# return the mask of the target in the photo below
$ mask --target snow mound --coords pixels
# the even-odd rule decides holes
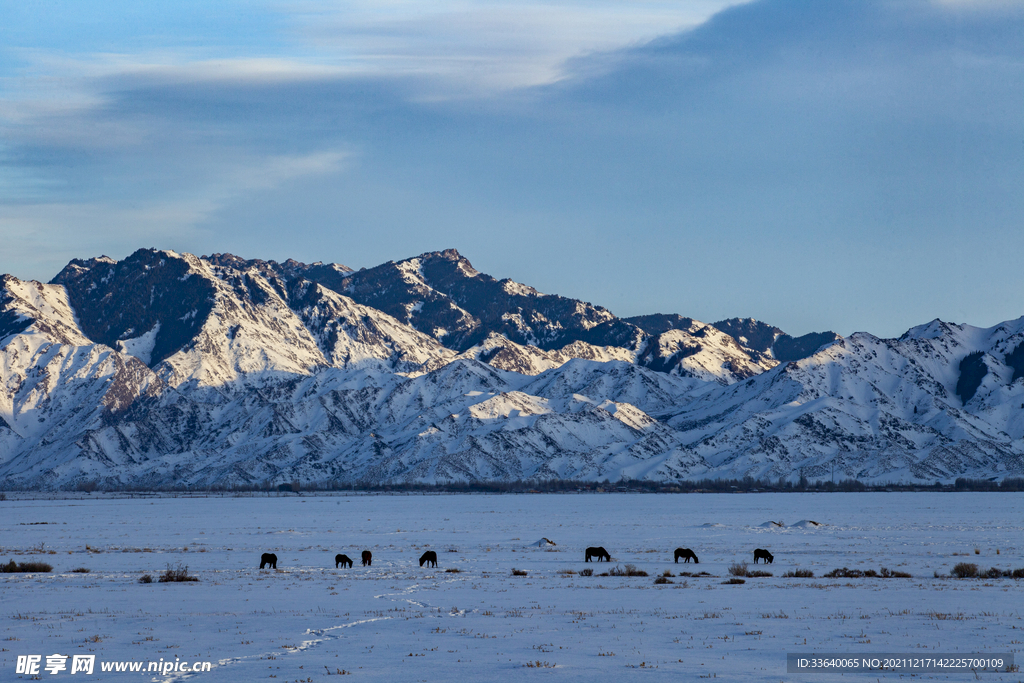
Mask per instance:
[[[152,353],[154,349],[161,325],[159,321],[149,331],[137,337],[117,341],[118,350],[122,352],[136,357],[148,366],[151,362]]]
[[[826,526],[826,524],[821,523],[811,520],[802,520],[790,526],[794,527],[807,528],[814,528]]]
[[[726,525],[719,523],[705,523],[700,525],[701,528],[703,528],[724,527]]]
[[[759,528],[784,528],[785,524],[780,521],[778,522],[769,520],[759,525],[758,524]]]
[[[557,544],[550,540],[545,537],[540,539],[534,543],[529,545],[531,547],[543,547],[556,546]]]

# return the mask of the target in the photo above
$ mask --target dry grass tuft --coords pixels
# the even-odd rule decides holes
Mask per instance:
[[[745,562],[743,563],[735,563],[729,567],[729,572],[732,576],[739,577],[753,578],[764,577],[771,577],[774,575],[770,572],[757,570],[750,570]]]
[[[730,566],[728,571],[732,576],[743,577],[747,576],[748,571],[748,567],[746,563],[735,563]]]
[[[40,562],[25,562],[21,563],[11,560],[7,565],[0,564],[0,573],[39,573],[52,571],[52,566],[46,563]]]
[[[645,577],[649,576],[647,572],[639,569],[634,564],[627,564],[621,568],[618,566],[609,570],[609,576]]]
[[[978,564],[962,562],[954,566],[951,572],[951,574],[957,578],[973,578],[978,576]]]
[[[824,575],[825,578],[863,578],[865,575],[862,570],[853,569],[853,570],[844,567],[842,568],[838,568]]]
[[[173,582],[196,582],[200,580],[196,577],[188,574],[188,566],[180,563],[176,567],[172,567],[169,563],[164,573],[163,573],[158,580],[160,583]]]
[[[813,571],[806,569],[798,569],[796,570],[792,570],[784,574],[783,577],[788,578],[814,578],[814,574]]]
[[[880,576],[883,578],[913,578],[911,574],[909,573],[895,570],[891,570],[883,566],[880,571]]]

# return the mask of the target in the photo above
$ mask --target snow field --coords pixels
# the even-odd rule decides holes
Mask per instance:
[[[668,679],[708,677],[762,681],[831,679],[786,673],[786,652],[1016,653],[1024,640],[1020,581],[935,579],[963,561],[1005,569],[1024,567],[1024,497],[1013,494],[854,494],[662,495],[376,495],[168,498],[89,496],[58,500],[8,495],[0,504],[0,560],[45,561],[55,566],[50,574],[0,574],[0,680],[15,680],[15,658],[23,654],[96,654],[100,661],[213,661],[214,671],[190,676],[201,681],[309,681],[349,671],[355,680],[582,680],[605,675]],[[773,552],[772,577],[746,579],[743,585],[723,585],[734,562],[752,563],[754,547]],[[822,574],[839,567],[879,570],[882,566],[913,574],[913,579],[824,579]],[[138,577],[184,563],[200,582],[139,584]],[[612,563],[583,563],[584,548],[601,544],[612,554]],[[626,563],[649,573],[648,577],[596,576]],[[672,563],[672,550],[681,546],[695,550],[700,564]],[[438,569],[420,568],[416,561],[427,548],[438,552]],[[257,569],[262,551],[278,554],[278,571]],[[333,569],[336,552],[354,558],[354,569]],[[964,680],[964,674],[923,674],[921,680]],[[783,578],[784,572],[811,569],[814,579]],[[119,680],[139,674],[96,673],[93,680]],[[986,681],[1018,681],[1018,674],[986,674]],[[362,549],[373,551],[373,566],[359,566]],[[673,584],[653,584],[664,571],[671,571]],[[713,577],[678,577],[681,571],[711,573]],[[558,544],[550,548],[533,545],[543,536]],[[781,520],[785,527],[760,525]]]

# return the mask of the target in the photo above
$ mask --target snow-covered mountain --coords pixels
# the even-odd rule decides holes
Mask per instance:
[[[794,337],[759,321],[736,318],[708,324],[675,314],[619,319],[606,309],[479,273],[454,249],[358,271],[336,264],[247,260],[226,253],[205,257],[142,249],[119,262],[105,257],[72,261],[48,284],[0,277],[0,488],[72,488],[84,482],[153,487],[255,485],[295,480],[322,484],[541,478],[670,480],[711,477],[857,478],[875,481],[948,481],[959,476],[1000,478],[1024,473],[1024,318],[984,330],[934,321],[888,341],[861,332],[844,339],[830,332]]]

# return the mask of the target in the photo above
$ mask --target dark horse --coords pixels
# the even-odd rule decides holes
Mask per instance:
[[[353,566],[353,562],[347,555],[341,554],[337,554],[335,558],[336,567],[347,565],[348,569]]]
[[[759,559],[763,559],[766,564],[772,564],[774,558],[772,554],[766,550],[762,549],[755,549],[754,554],[754,563],[757,564]]]
[[[436,568],[437,566],[437,556],[435,551],[427,551],[419,558],[419,564],[422,568],[424,564],[431,565]]]
[[[372,562],[372,553],[367,550],[363,550],[361,556],[363,566],[371,566]]]
[[[675,563],[678,563],[679,559],[683,558],[685,563],[689,563],[691,557],[696,565],[699,561],[696,555],[691,549],[685,548],[677,548],[674,553],[674,559]]]
[[[276,554],[270,553],[265,553],[261,555],[261,560],[260,569],[262,569],[268,565],[273,569],[277,569],[276,565],[277,563],[277,558]]]
[[[591,558],[596,557],[598,562],[603,558],[605,562],[610,562],[610,554],[602,547],[588,547],[585,552],[585,562],[591,562]]]

